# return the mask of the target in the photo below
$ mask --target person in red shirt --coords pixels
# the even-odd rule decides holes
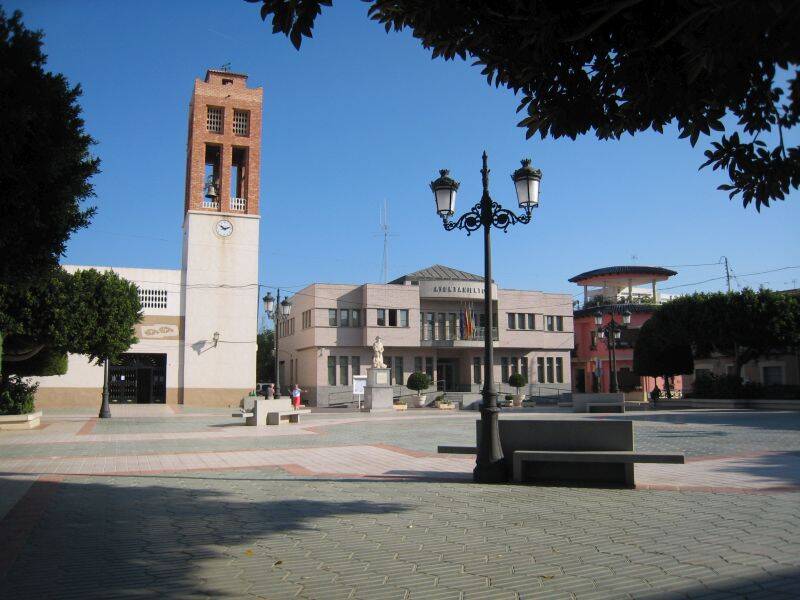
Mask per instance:
[[[299,408],[301,404],[301,393],[302,391],[296,383],[294,385],[291,391],[292,404],[295,409]]]

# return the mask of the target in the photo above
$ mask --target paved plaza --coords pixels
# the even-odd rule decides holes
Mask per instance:
[[[557,411],[511,412],[501,418],[624,418],[634,420],[637,450],[686,453],[686,465],[638,465],[636,490],[510,485],[474,485],[470,481],[474,457],[436,455],[437,444],[473,445],[477,413],[424,410],[382,415],[335,412],[311,414],[299,425],[258,429],[241,425],[227,410],[124,406],[111,408],[116,418],[97,421],[90,411],[48,411],[39,430],[0,433],[0,598],[107,598],[132,597],[438,599],[635,598],[800,598],[800,413],[736,411],[641,412],[621,416],[575,415]]]

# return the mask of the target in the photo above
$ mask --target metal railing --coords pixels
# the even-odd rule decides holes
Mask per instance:
[[[484,341],[485,337],[485,327],[477,327],[471,336],[461,336],[460,331],[452,332],[448,330],[445,334],[445,337],[441,337],[434,339],[434,332],[428,329],[424,324],[420,326],[420,340],[434,345],[444,345],[456,341]],[[499,332],[497,327],[492,327],[492,338],[495,342],[499,340]]]

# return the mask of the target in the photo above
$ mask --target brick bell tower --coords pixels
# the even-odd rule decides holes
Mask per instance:
[[[255,367],[258,297],[259,195],[259,178],[263,89],[247,87],[247,75],[223,70],[209,69],[203,81],[196,78],[189,108],[182,273],[182,313],[184,317],[184,340],[180,373],[183,403],[189,405],[223,406],[237,404],[240,398],[255,387]]]

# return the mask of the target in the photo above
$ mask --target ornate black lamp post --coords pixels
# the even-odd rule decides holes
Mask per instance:
[[[619,390],[618,377],[616,363],[616,343],[621,337],[622,330],[626,328],[631,319],[631,313],[626,310],[622,313],[622,323],[616,323],[613,310],[610,312],[610,321],[607,325],[603,326],[603,312],[597,311],[594,318],[597,331],[598,337],[605,337],[609,352],[610,386],[610,392],[615,393]]]
[[[449,170],[440,170],[440,177],[429,184],[434,193],[437,212],[442,219],[444,228],[448,231],[455,229],[465,229],[468,235],[482,227],[484,232],[484,301],[485,324],[484,335],[484,387],[482,393],[480,438],[476,463],[473,473],[474,481],[484,483],[506,482],[508,478],[499,438],[498,417],[499,411],[493,377],[493,314],[491,248],[490,232],[492,225],[506,232],[509,226],[518,223],[528,224],[532,217],[532,210],[538,206],[541,171],[532,167],[529,159],[522,160],[522,167],[513,173],[512,178],[515,184],[519,207],[524,210],[523,214],[516,214],[493,201],[489,195],[487,156],[485,151],[482,157],[483,165],[481,170],[483,191],[480,201],[467,212],[454,221],[450,220],[455,211],[456,192],[461,184],[449,177]]]
[[[274,398],[280,398],[280,377],[278,351],[279,351],[279,323],[285,321],[291,312],[291,303],[285,298],[281,301],[280,289],[277,290],[277,299],[273,298],[269,291],[263,299],[264,310],[273,321],[274,325],[274,336],[275,376],[275,387]]]
[[[104,362],[104,379],[101,408],[98,417],[101,418],[111,418],[111,415],[109,401],[109,360],[106,358]]]

